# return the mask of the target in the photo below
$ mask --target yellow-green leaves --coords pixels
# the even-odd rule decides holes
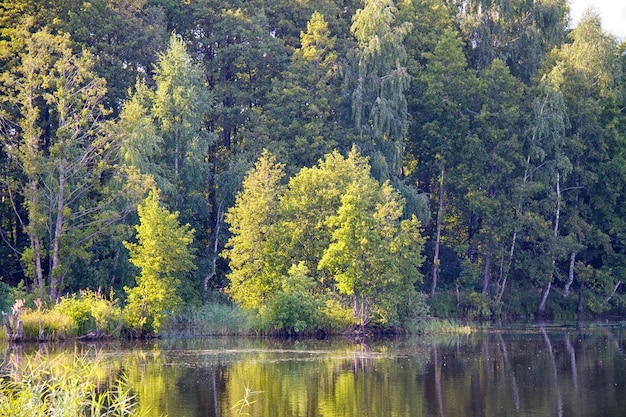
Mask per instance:
[[[194,252],[191,247],[194,230],[187,225],[181,226],[178,221],[178,213],[171,213],[159,204],[159,191],[153,188],[143,203],[138,208],[140,224],[135,227],[137,232],[137,243],[123,242],[130,253],[130,261],[142,271],[137,280],[137,286],[131,288],[125,287],[128,297],[125,312],[127,325],[139,334],[158,332],[167,313],[176,309],[182,301],[176,292],[181,280],[190,272],[196,268],[194,264]]]

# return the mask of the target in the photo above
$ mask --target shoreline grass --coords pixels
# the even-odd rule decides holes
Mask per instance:
[[[73,353],[67,353],[51,356],[38,353],[32,356],[8,355],[0,368],[0,415],[7,417],[32,416],[62,417],[69,416],[85,417],[124,416],[140,416],[135,398],[125,380],[121,378],[109,385],[99,382],[96,373],[100,359]]]

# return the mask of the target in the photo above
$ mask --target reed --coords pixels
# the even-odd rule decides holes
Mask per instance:
[[[29,416],[72,417],[137,416],[141,415],[136,409],[136,401],[124,379],[119,379],[110,386],[98,383],[95,372],[100,360],[74,354],[63,354],[53,357],[47,355],[38,354],[29,356],[12,355],[2,366],[0,374],[0,415],[7,417]]]
[[[242,335],[251,333],[253,329],[252,319],[247,315],[238,307],[229,304],[219,303],[212,303],[203,305],[199,307],[189,307],[184,311],[172,318],[162,329],[161,334],[166,335],[198,336],[211,335]]]
[[[440,319],[433,318],[420,321],[417,329],[419,333],[424,334],[460,334],[469,335],[472,331],[472,327],[466,324],[461,323],[454,320],[446,319]]]

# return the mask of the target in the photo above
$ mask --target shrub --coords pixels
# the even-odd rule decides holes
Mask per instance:
[[[462,310],[465,317],[469,319],[483,319],[491,317],[491,310],[489,304],[489,299],[487,295],[483,293],[479,293],[472,290],[467,297],[461,301],[461,306]]]
[[[121,321],[121,311],[112,291],[107,299],[100,291],[96,292],[89,290],[82,290],[79,296],[74,295],[62,298],[60,302],[55,306],[53,310],[69,316],[75,321],[79,334],[85,335],[93,331],[97,337],[105,335],[110,335],[116,331]]]

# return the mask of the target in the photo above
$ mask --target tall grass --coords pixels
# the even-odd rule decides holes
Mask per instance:
[[[469,335],[472,331],[472,327],[468,325],[460,323],[454,320],[446,319],[440,319],[432,318],[430,319],[422,320],[417,327],[418,333],[425,334],[460,334]]]
[[[98,384],[95,372],[99,361],[75,354],[62,354],[53,358],[45,355],[37,355],[20,358],[14,355],[2,366],[0,374],[0,415],[7,417],[44,416],[53,417],[75,417],[136,416],[141,415],[135,409],[135,399],[123,378],[109,387]]]
[[[166,335],[198,336],[207,335],[241,335],[250,333],[253,329],[253,320],[250,316],[245,314],[240,308],[229,304],[221,303],[211,303],[196,307],[190,306],[184,311],[172,318],[162,329],[161,334]]]

